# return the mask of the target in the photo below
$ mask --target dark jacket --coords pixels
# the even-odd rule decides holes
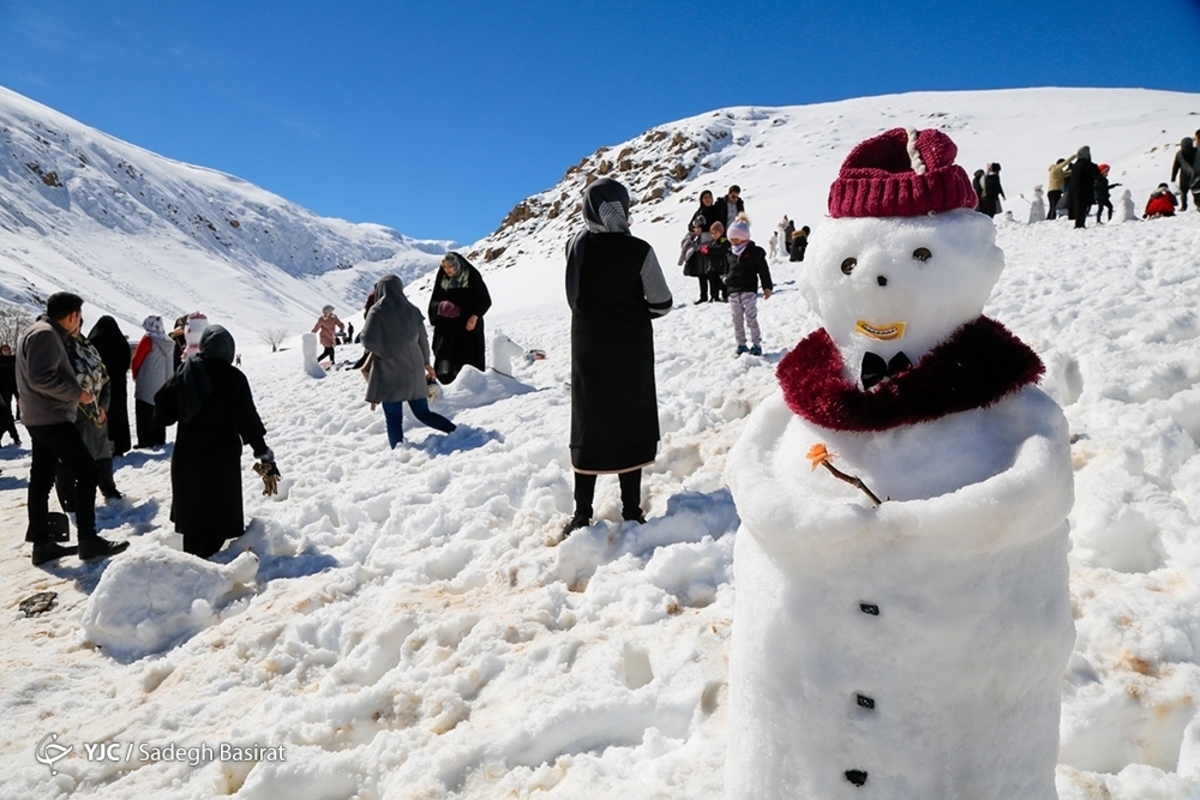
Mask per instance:
[[[725,283],[729,292],[757,292],[760,278],[764,289],[774,290],[765,251],[750,240],[740,256],[731,254],[729,271],[725,277]]]
[[[1001,209],[1000,199],[1004,194],[1000,181],[1000,177],[998,172],[987,173],[984,179],[984,194],[979,209],[993,218]]]
[[[1180,148],[1173,162],[1170,180],[1174,182],[1178,179],[1178,184],[1182,190],[1186,191],[1193,183],[1194,171],[1197,155],[1197,150],[1191,138],[1186,138],[1181,141]]]
[[[265,429],[254,404],[249,384],[244,374],[231,364],[206,359],[200,363],[211,382],[212,390],[197,413],[188,421],[182,420],[178,387],[179,373],[174,374],[155,396],[155,421],[162,426],[179,423],[171,463],[172,500],[170,516],[177,532],[192,540],[209,545],[206,550],[215,552],[224,540],[240,536],[244,531],[241,460],[243,443],[250,445],[255,455],[267,452]]]
[[[581,472],[623,472],[647,465],[655,459],[659,432],[651,319],[669,312],[672,301],[651,245],[633,236],[614,232],[599,233],[587,232],[574,239],[568,253],[578,253],[582,244],[582,258],[568,270],[577,269],[577,288],[572,305],[571,342],[571,389],[572,405],[570,449],[573,468]]]
[[[4,403],[8,404],[17,393],[16,376],[15,372],[16,366],[16,355],[0,355],[0,399],[3,399]]]
[[[701,248],[707,260],[707,275],[717,277],[722,277],[729,271],[730,241],[724,236],[719,237]]]
[[[1099,174],[1098,167],[1090,160],[1079,157],[1073,165],[1069,175],[1068,184],[1069,203],[1073,213],[1081,213],[1085,216],[1089,208],[1095,201],[1094,188],[1096,179]]]
[[[704,206],[702,201],[698,207],[692,218],[693,224],[698,216],[703,219],[702,232],[708,232],[713,222],[720,221],[724,225],[726,221],[715,203],[709,206]]]
[[[110,382],[111,399],[107,409],[108,436],[113,446],[113,455],[120,455],[131,449],[131,437],[128,410],[128,377],[131,361],[131,350],[129,342],[113,317],[106,315],[100,318],[90,331],[88,338],[100,355],[107,370]]]
[[[716,217],[728,230],[729,222],[729,212],[727,196],[723,196],[716,200],[712,208],[716,209]],[[740,197],[736,202],[737,213],[743,213],[745,209],[744,201]]]
[[[1094,202],[1099,205],[1110,205],[1110,189],[1123,185],[1120,183],[1110,183],[1107,177],[1098,171],[1093,186]]]
[[[21,336],[16,349],[16,376],[22,419],[26,426],[40,426],[75,422],[80,396],[82,390],[68,356],[67,346],[68,332],[43,313]]]
[[[483,316],[491,306],[490,294],[478,270],[469,264],[465,267],[468,273],[465,285],[455,288],[446,288],[445,276],[439,272],[428,308],[429,319],[434,328],[432,347],[434,365],[439,381],[446,384],[454,380],[463,366],[469,364],[482,371],[485,367],[485,344]],[[451,318],[440,316],[438,308],[443,301],[448,301],[458,308],[459,316]],[[474,330],[468,331],[465,326],[471,315],[479,317]]]
[[[802,234],[792,238],[791,242],[790,257],[790,261],[795,262],[803,262],[807,244],[807,236]]]

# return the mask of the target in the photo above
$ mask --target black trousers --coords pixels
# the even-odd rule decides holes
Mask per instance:
[[[14,443],[19,442],[20,438],[10,406],[7,402],[0,403],[0,435],[7,432],[11,437]]]
[[[95,528],[95,499],[98,476],[97,466],[75,425],[66,422],[45,426],[27,426],[32,445],[32,461],[30,469],[27,500],[29,525],[26,535],[26,542],[49,541],[47,524],[49,499],[59,462],[65,463],[74,476],[74,509],[79,540],[94,539],[97,535]]]
[[[155,405],[137,399],[135,403],[135,411],[137,435],[136,447],[141,448],[159,446],[165,444],[166,438],[165,427],[157,424],[154,417]]]
[[[335,351],[334,346],[326,346],[316,360],[319,362],[328,358],[331,362],[335,360]]]
[[[1063,192],[1060,190],[1052,190],[1047,193],[1048,203],[1048,207],[1047,220],[1054,220],[1057,216],[1057,207],[1061,199]]]
[[[74,471],[63,461],[59,461],[56,471],[55,484],[55,490],[60,503],[64,511],[74,511],[74,494],[77,481]],[[97,486],[105,498],[113,498],[120,494],[115,485],[113,459],[109,458],[95,459],[97,471]]]
[[[628,518],[640,514],[640,486],[642,470],[640,468],[618,474],[624,516]],[[590,519],[593,515],[593,504],[597,475],[576,472],[574,490],[575,514],[585,516]]]

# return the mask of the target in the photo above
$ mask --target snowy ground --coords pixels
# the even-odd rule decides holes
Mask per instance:
[[[774,389],[773,368],[786,349],[817,325],[792,283],[801,266],[777,263],[778,294],[759,305],[768,355],[736,359],[725,305],[692,306],[696,284],[669,267],[677,308],[655,328],[663,444],[643,483],[647,525],[621,524],[615,480],[600,480],[596,525],[559,544],[557,531],[570,513],[568,313],[553,279],[542,306],[488,316],[489,329],[548,352],[547,360],[517,365],[514,378],[466,373],[435,407],[461,426],[449,437],[415,426],[404,448],[388,451],[381,413],[367,410],[360,375],[344,370],[316,382],[302,372],[298,347],[276,355],[247,350],[244,363],[285,477],[278,498],[262,498],[247,467],[245,486],[252,531],[207,566],[181,555],[167,519],[169,448],[121,459],[116,483],[129,497],[99,511],[104,535],[133,541],[128,553],[105,564],[32,569],[20,541],[28,449],[3,448],[0,509],[9,536],[0,553],[0,606],[8,610],[0,709],[9,723],[0,738],[0,796],[17,798],[374,798],[609,797],[712,798],[722,787],[727,639],[735,585],[731,557],[738,519],[721,472],[751,408]],[[1195,541],[1200,511],[1200,275],[1200,214],[1073,231],[1067,223],[999,226],[1008,266],[987,309],[1041,352],[1050,372],[1044,386],[1067,408],[1076,467],[1071,586],[1079,641],[1064,681],[1059,790],[1063,799],[1180,800],[1200,794],[1200,549]],[[283,747],[284,761],[223,762],[206,757],[223,743]],[[50,769],[35,759],[35,745],[51,732],[74,750]],[[17,602],[43,589],[60,593],[55,610],[27,620]],[[89,760],[85,744],[116,742],[113,761]],[[148,762],[139,746],[185,748]]]

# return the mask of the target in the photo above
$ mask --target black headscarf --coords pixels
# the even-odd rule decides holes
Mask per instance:
[[[628,191],[621,183],[609,178],[601,178],[590,184],[584,191],[582,212],[587,229],[575,235],[568,245],[568,260],[566,276],[566,288],[568,303],[573,310],[578,296],[580,273],[588,233],[629,233],[629,219],[630,199]]]
[[[113,316],[103,315],[94,325],[87,337],[99,353],[111,378],[118,379],[130,368],[131,355],[129,343]]]
[[[185,361],[179,368],[176,378],[178,388],[179,418],[185,422],[190,421],[203,407],[206,400],[213,392],[212,381],[204,365],[205,362],[218,362],[232,367],[236,352],[236,345],[231,334],[220,325],[210,325],[202,334],[198,353]]]

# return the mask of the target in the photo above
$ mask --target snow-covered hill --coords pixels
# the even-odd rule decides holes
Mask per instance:
[[[732,552],[738,521],[723,475],[725,457],[757,402],[775,389],[774,366],[789,347],[819,324],[794,287],[803,264],[772,264],[778,292],[759,306],[767,356],[735,358],[727,308],[691,305],[696,285],[674,266],[679,240],[701,189],[741,184],[757,237],[764,240],[783,212],[819,231],[828,184],[851,145],[895,124],[943,124],[960,146],[960,165],[1001,161],[1008,204],[1024,220],[1019,194],[1044,180],[1045,165],[1087,143],[1142,204],[1150,187],[1167,178],[1174,146],[1197,126],[1200,96],[1129,90],[1043,90],[875,97],[814,107],[723,111],[664,126],[589,161],[475,249],[496,302],[486,324],[549,356],[516,366],[513,378],[467,371],[436,406],[461,426],[448,437],[413,425],[406,448],[388,451],[381,414],[366,408],[361,377],[346,370],[316,382],[304,374],[298,353],[246,352],[244,363],[285,477],[278,498],[261,498],[247,459],[245,490],[252,530],[208,566],[181,556],[169,520],[168,449],[119,460],[116,481],[129,499],[99,510],[105,536],[133,541],[129,551],[108,564],[33,569],[15,532],[0,550],[0,606],[10,609],[0,667],[0,797],[160,798],[719,798],[724,760],[728,631],[736,583]],[[1034,346],[1049,367],[1043,387],[1064,405],[1073,437],[1077,501],[1072,513],[1071,594],[1078,639],[1064,679],[1058,785],[1062,800],[1187,800],[1200,795],[1200,273],[1200,213],[1073,230],[1068,223],[996,222],[1008,264],[985,311]],[[568,313],[562,294],[562,250],[579,190],[606,158],[643,199],[635,208],[635,231],[655,244],[678,302],[655,327],[662,444],[643,486],[647,525],[621,524],[615,480],[599,481],[596,524],[557,544],[557,532],[570,514]],[[0,520],[9,532],[21,531],[28,450],[0,449]],[[210,760],[221,744],[284,746],[286,760]],[[19,600],[44,589],[59,592],[59,606],[29,620],[14,609]],[[51,769],[34,758],[37,743],[52,733],[75,750]],[[119,744],[114,760],[89,760],[84,744]]]
[[[450,243],[415,240],[383,226],[323,218],[234,176],[173,161],[106,135],[0,87],[0,299],[35,308],[54,290],[71,287],[92,304],[91,317],[108,312],[127,322],[139,322],[148,313],[158,313],[168,319],[195,309],[213,313],[236,332],[249,333],[266,328],[300,329],[328,301],[346,310],[357,309],[378,276],[393,271],[407,279],[429,272]]]

